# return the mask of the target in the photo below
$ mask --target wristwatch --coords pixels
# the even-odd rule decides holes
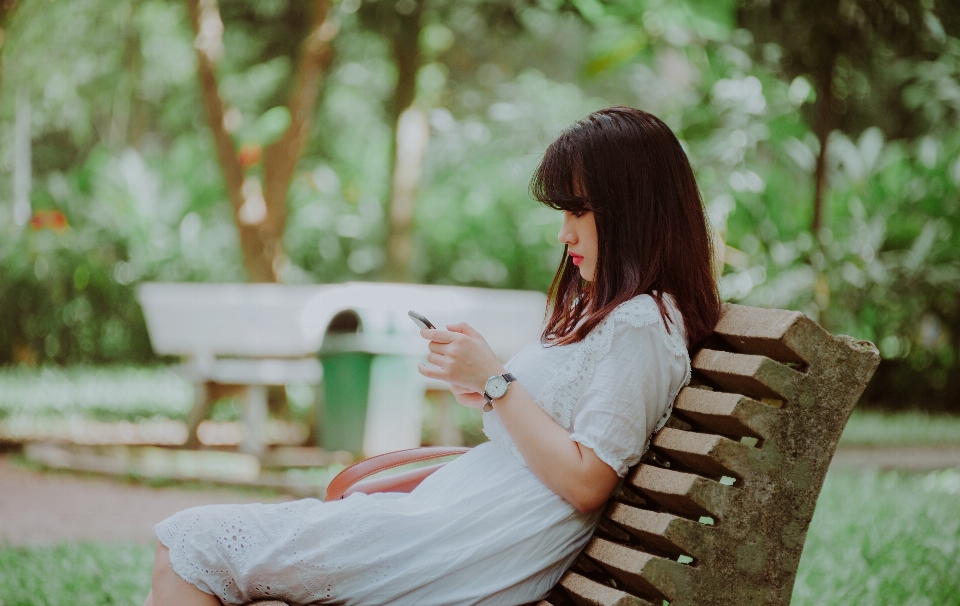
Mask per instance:
[[[486,401],[483,407],[483,412],[489,412],[493,410],[492,403],[493,400],[502,398],[506,394],[509,384],[517,380],[516,377],[509,373],[505,373],[501,375],[495,375],[491,377],[486,381],[485,388],[483,395]]]

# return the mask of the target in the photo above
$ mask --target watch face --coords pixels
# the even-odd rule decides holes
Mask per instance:
[[[501,397],[506,393],[508,385],[507,381],[501,376],[497,375],[488,379],[485,386],[485,391],[490,398],[496,399]]]

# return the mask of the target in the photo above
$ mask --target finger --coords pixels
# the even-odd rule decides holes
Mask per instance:
[[[478,394],[474,393],[472,394],[463,394],[455,396],[455,399],[462,405],[473,408],[481,408],[485,403],[485,399]]]
[[[451,343],[460,335],[457,335],[453,332],[436,329],[422,329],[420,333],[422,337],[431,341],[431,342],[444,343]]]
[[[449,361],[446,357],[432,352],[427,355],[427,361],[431,364],[439,368],[446,370],[445,367]]]
[[[430,366],[422,362],[418,364],[418,372],[425,377],[439,380],[446,381],[446,373],[442,369]]]
[[[452,332],[464,334],[470,337],[482,339],[482,335],[465,322],[447,325],[447,329]]]
[[[442,355],[446,355],[450,352],[448,350],[451,344],[438,343],[431,340],[428,345],[428,351]]]

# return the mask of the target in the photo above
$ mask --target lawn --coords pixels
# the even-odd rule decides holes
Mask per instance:
[[[893,606],[960,605],[960,470],[946,470],[921,474],[893,472],[835,470],[828,473],[807,538],[793,594],[795,605],[888,605]]]
[[[79,543],[44,547],[14,547],[7,545],[0,547],[0,606],[72,606],[141,605],[149,590],[153,555],[153,547],[140,545]]]
[[[807,539],[792,602],[799,606],[843,605],[936,606],[960,605],[960,471],[950,470],[920,474],[840,470],[829,473]],[[148,589],[152,548],[146,545],[88,544],[28,548],[0,546],[0,606],[29,606],[140,605]]]

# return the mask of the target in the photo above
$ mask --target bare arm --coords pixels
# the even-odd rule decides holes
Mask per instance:
[[[493,402],[495,410],[530,468],[541,481],[581,512],[588,513],[602,506],[610,496],[619,479],[614,469],[599,459],[591,449],[571,440],[567,432],[544,412],[519,384],[512,382],[504,397]],[[506,372],[480,334],[465,324],[447,326],[449,330],[427,329],[420,331],[423,337],[430,340],[428,360],[435,368],[421,363],[420,372],[425,376],[446,381],[461,404],[481,409],[485,401],[482,394],[487,378]]]

